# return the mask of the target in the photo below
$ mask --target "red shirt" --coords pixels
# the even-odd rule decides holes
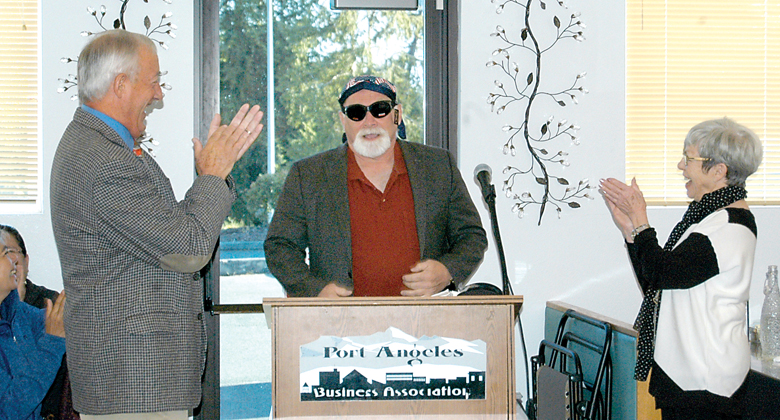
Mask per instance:
[[[414,210],[414,201],[411,186],[400,146],[396,143],[394,147],[394,166],[384,192],[374,187],[359,167],[352,151],[348,149],[348,190],[351,225],[353,296],[400,296],[400,292],[405,289],[402,280],[403,275],[410,273],[410,268],[420,260],[420,250]]]

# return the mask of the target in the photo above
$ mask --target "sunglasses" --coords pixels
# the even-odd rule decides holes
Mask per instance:
[[[382,118],[386,116],[391,112],[395,105],[392,101],[379,101],[367,106],[360,104],[354,104],[343,108],[342,111],[350,120],[357,121],[361,121],[364,119],[368,112],[370,112],[374,118]]]

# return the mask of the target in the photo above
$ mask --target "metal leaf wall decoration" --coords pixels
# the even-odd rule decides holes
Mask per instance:
[[[158,23],[154,26],[149,15],[144,16],[143,23],[144,31],[137,31],[143,33],[163,49],[168,50],[167,38],[175,39],[177,27],[170,19],[172,12],[166,12],[161,15]],[[86,38],[111,29],[123,29],[128,30],[125,19],[130,0],[120,0],[121,4],[118,17],[112,21],[111,28],[107,28],[104,24],[108,11],[105,5],[101,5],[98,10],[87,6],[87,11],[94,19],[100,29],[95,31],[85,30],[79,33]],[[60,85],[57,89],[58,93],[64,93],[79,85],[76,74],[70,74],[64,78],[59,78]],[[157,145],[156,141],[145,133],[140,140],[140,145],[149,153],[154,156],[152,145]],[[77,63],[79,59],[70,57],[63,57],[60,61],[66,64]],[[171,84],[163,82],[160,86],[167,91],[172,89]],[[74,94],[69,98],[74,101],[78,99],[78,95]],[[167,4],[171,4],[173,0],[160,0]],[[148,4],[150,0],[142,0]],[[163,71],[163,75],[168,73]]]
[[[555,13],[547,10],[547,3],[537,0],[490,0],[497,5],[495,13],[502,14],[510,7],[524,12],[523,26],[518,36],[512,36],[499,24],[491,35],[502,43],[493,53],[493,58],[485,64],[500,71],[500,77],[494,81],[495,87],[486,100],[494,113],[501,114],[508,109],[518,111],[519,123],[502,126],[508,137],[505,141],[503,151],[506,155],[517,156],[518,151],[529,158],[527,164],[505,167],[503,172],[507,177],[502,186],[507,196],[515,201],[511,209],[522,218],[528,206],[538,206],[538,225],[540,225],[545,211],[550,206],[554,207],[559,218],[564,208],[581,208],[580,200],[592,198],[589,193],[592,188],[586,178],[573,185],[565,178],[554,173],[555,165],[561,170],[569,166],[568,155],[558,144],[567,139],[573,146],[579,145],[578,126],[563,119],[558,120],[553,116],[548,116],[540,125],[538,113],[534,108],[538,101],[551,101],[561,107],[578,103],[578,96],[586,94],[587,90],[581,85],[585,72],[573,75],[573,81],[559,83],[553,79],[552,84],[565,84],[562,89],[547,89],[550,83],[542,72],[543,58],[548,51],[564,41],[584,41],[583,31],[585,26],[579,18],[579,13],[568,13],[563,1],[557,1],[559,9],[567,13],[563,20]],[[536,33],[537,26],[531,24],[532,13],[534,22],[546,22],[555,28],[555,37],[545,45],[541,45]],[[550,21],[536,15],[554,13]],[[559,149],[553,154],[549,153],[548,148]]]
[[[153,27],[151,18],[148,15],[144,17],[143,24],[145,31],[138,33],[143,33],[155,42],[162,48],[168,50],[168,45],[164,39],[169,38],[174,39],[176,36],[175,30],[178,29],[176,25],[170,21],[171,12],[165,12],[160,18],[159,23]],[[87,12],[92,15],[100,29],[94,32],[89,30],[80,31],[80,34],[85,37],[92,36],[110,29],[123,29],[128,30],[125,21],[125,17],[130,0],[121,0],[121,5],[118,18],[114,19],[110,28],[108,28],[103,24],[107,14],[107,9],[105,5],[101,5],[99,9],[95,9],[91,7],[87,7]],[[58,93],[64,93],[78,85],[76,74],[70,74],[65,78],[59,78],[60,84],[58,88]],[[78,59],[71,57],[63,57],[60,61],[66,64],[77,63]],[[164,83],[162,85],[164,89],[170,90],[171,86]],[[162,0],[164,3],[171,4],[173,0]],[[76,100],[78,96],[74,94],[69,99]],[[149,0],[143,0],[146,4]]]

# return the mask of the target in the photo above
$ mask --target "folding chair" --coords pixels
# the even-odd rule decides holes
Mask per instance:
[[[533,397],[527,414],[529,419],[548,420],[579,419],[577,412],[577,405],[582,399],[582,372],[581,365],[578,355],[571,350],[544,339],[540,344],[539,355],[532,357],[532,373]],[[553,359],[547,360],[545,356],[549,347],[550,353],[562,356],[557,359],[558,367]]]
[[[611,420],[612,367],[610,354],[611,334],[612,330],[609,324],[589,317],[569,309],[560,319],[554,343],[544,339],[540,345],[539,355],[532,358],[533,391],[532,412],[528,417],[543,420],[551,419],[604,420]],[[567,324],[571,319],[583,322],[595,328],[591,331],[586,331],[567,329]]]

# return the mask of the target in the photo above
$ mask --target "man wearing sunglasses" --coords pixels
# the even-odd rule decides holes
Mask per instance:
[[[480,263],[487,245],[486,235],[475,207],[453,158],[446,150],[404,141],[406,137],[402,106],[397,100],[395,86],[385,79],[374,76],[359,76],[349,81],[339,97],[340,119],[344,129],[344,145],[295,163],[291,169],[279,198],[265,243],[266,259],[270,270],[285,288],[288,296],[346,297],[351,296],[430,296],[450,287],[462,286]]]

